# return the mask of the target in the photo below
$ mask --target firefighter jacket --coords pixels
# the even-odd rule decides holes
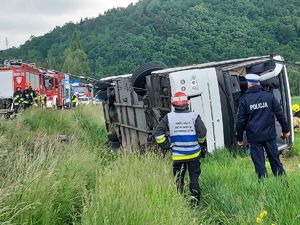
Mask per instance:
[[[281,106],[272,93],[264,91],[260,86],[253,86],[248,89],[243,97],[241,98],[238,110],[236,125],[236,135],[237,141],[243,141],[243,132],[246,131],[247,141],[250,143],[257,143],[271,140],[276,138],[275,120],[275,116],[280,124],[284,133],[289,132],[289,128]]]
[[[37,93],[35,98],[34,99],[35,104],[39,107],[42,107],[43,105],[43,96]]]
[[[24,105],[25,104],[33,105],[32,104],[34,103],[34,99],[36,96],[35,92],[31,89],[28,89],[24,91],[22,97]]]
[[[14,105],[19,105],[22,101],[22,91],[16,91],[13,96],[13,101]]]
[[[193,112],[186,110],[175,110],[175,112],[171,112],[166,115],[160,122],[155,131],[155,137],[156,141],[163,149],[170,148],[172,149],[172,159],[175,161],[185,161],[197,158],[200,154],[201,148],[198,142],[204,142],[206,135],[206,128],[199,115]]]

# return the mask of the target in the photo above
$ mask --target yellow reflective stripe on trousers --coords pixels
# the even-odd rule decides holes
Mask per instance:
[[[166,141],[166,137],[164,136],[163,138],[157,139],[156,140],[157,143],[160,144]]]
[[[195,158],[199,156],[201,151],[200,151],[196,153],[191,155],[182,155],[178,156],[176,155],[172,155],[172,159],[175,161],[180,160],[184,160],[191,159]]]

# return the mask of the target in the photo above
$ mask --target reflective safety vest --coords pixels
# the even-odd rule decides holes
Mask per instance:
[[[77,97],[76,96],[72,96],[72,103],[77,103]]]
[[[201,148],[198,142],[198,136],[196,133],[195,124],[198,114],[193,112],[181,113],[172,112],[168,113],[169,135],[171,144],[172,152],[172,159],[176,161],[177,160],[185,160],[197,158],[200,154]]]

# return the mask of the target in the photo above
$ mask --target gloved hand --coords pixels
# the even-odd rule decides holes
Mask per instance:
[[[206,138],[201,144],[199,141],[199,144],[201,148],[201,153],[200,154],[201,158],[205,158],[207,153],[207,145]]]
[[[200,156],[201,158],[205,158],[207,153],[207,152],[206,148],[202,148],[201,151]]]

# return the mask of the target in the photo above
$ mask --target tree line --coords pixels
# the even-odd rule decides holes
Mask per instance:
[[[100,78],[105,76],[130,73],[139,65],[150,60],[161,61],[170,66],[179,66],[198,63],[258,55],[265,55],[277,52],[290,61],[300,62],[300,5],[298,0],[288,0],[284,1],[278,0],[192,0],[140,0],[136,5],[131,4],[126,8],[114,8],[95,18],[89,19],[82,19],[76,23],[68,23],[61,27],[56,27],[50,32],[40,37],[33,37],[22,46],[4,51],[0,51],[0,60],[11,58],[20,58],[28,62],[36,62],[38,65],[53,69],[69,71],[75,68],[83,74],[91,73],[93,77]],[[292,94],[299,94],[299,82],[291,82]],[[293,79],[299,79],[299,72],[292,70],[290,74]]]

